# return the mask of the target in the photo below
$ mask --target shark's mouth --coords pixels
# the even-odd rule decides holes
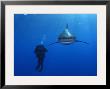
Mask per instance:
[[[70,44],[74,42],[74,37],[60,37],[62,38],[58,38],[58,42],[64,44]]]

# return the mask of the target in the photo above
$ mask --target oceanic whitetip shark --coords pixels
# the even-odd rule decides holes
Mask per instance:
[[[56,43],[60,43],[66,45],[67,45],[77,42],[81,42],[87,44],[89,43],[83,41],[77,40],[75,36],[74,36],[70,33],[68,28],[68,24],[67,24],[65,29],[64,30],[58,37],[57,42],[52,43],[48,45],[52,45]]]

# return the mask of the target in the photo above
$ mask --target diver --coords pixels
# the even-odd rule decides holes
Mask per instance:
[[[39,44],[41,45],[37,45],[34,52],[35,52],[35,54],[38,60],[38,64],[36,68],[40,73],[43,69],[43,63],[45,56],[45,52],[46,54],[47,50],[44,46],[43,44]]]
[[[44,46],[43,43],[43,39],[44,41],[45,37],[44,35],[42,42],[41,40],[41,44],[37,45],[35,48],[34,52],[38,60],[38,66],[37,64],[36,68],[40,73],[43,69],[43,64],[46,52],[47,52],[47,50]]]

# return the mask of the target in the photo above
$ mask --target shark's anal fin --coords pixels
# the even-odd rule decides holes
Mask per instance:
[[[87,44],[90,44],[88,43],[83,41],[75,40],[75,42],[79,42]]]

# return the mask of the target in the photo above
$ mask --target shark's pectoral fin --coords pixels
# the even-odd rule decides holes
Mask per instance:
[[[88,43],[83,41],[75,40],[75,42],[79,42],[87,44],[90,44]]]
[[[60,42],[55,42],[48,45],[49,46]]]

